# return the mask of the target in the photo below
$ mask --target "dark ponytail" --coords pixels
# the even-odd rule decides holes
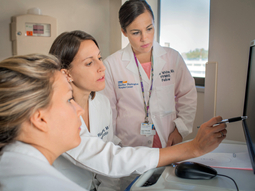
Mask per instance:
[[[153,12],[149,4],[144,0],[128,0],[122,5],[119,11],[119,21],[122,29],[126,32],[126,27],[132,23],[136,18],[147,10],[148,11],[149,11],[154,21],[154,17]]]

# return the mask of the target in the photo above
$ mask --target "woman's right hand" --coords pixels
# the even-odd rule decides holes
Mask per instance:
[[[196,136],[193,140],[174,145],[170,147],[159,149],[159,156],[158,167],[170,164],[176,162],[184,161],[185,160],[198,157],[212,151],[219,146],[219,145],[226,136],[227,132],[226,128],[226,124],[224,123],[218,125],[214,125],[222,120],[222,117],[218,116],[213,118],[206,122],[201,125]]]
[[[221,121],[222,119],[222,117],[218,116],[219,117],[215,117],[206,122],[201,125],[195,138],[191,141],[194,146],[194,156],[198,157],[212,151],[219,146],[219,145],[226,136],[227,132],[226,128],[226,124],[224,123],[214,126],[213,125]]]

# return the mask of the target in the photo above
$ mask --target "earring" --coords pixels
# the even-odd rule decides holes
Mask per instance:
[[[69,82],[71,83],[72,81],[70,78]]]

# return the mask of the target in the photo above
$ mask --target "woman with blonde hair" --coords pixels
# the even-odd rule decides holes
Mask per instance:
[[[39,55],[30,55],[26,56],[18,56],[9,58],[0,62],[0,148],[1,152],[0,161],[0,181],[3,191],[22,190],[61,190],[65,191],[70,190],[85,190],[71,181],[51,166],[56,158],[58,158],[62,153],[67,152],[69,157],[72,158],[76,165],[107,176],[118,177],[124,176],[134,172],[143,173],[149,169],[161,166],[199,156],[211,151],[216,148],[225,137],[226,133],[225,124],[221,124],[215,127],[212,126],[221,120],[221,117],[216,117],[201,125],[201,126],[195,139],[189,142],[162,149],[141,147],[123,147],[117,146],[110,142],[105,142],[96,136],[92,136],[86,128],[82,127],[80,117],[84,111],[73,99],[73,90],[66,77],[60,70],[60,63],[55,57]]]
[[[64,191],[71,190],[85,190],[72,182],[56,170],[51,165],[58,156],[64,152],[78,146],[81,140],[79,135],[80,131],[81,122],[79,118],[83,111],[81,107],[72,99],[72,90],[65,77],[59,70],[59,62],[54,56],[33,55],[19,56],[6,59],[0,63],[0,147],[1,151],[0,162],[0,183],[3,190],[60,190]]]

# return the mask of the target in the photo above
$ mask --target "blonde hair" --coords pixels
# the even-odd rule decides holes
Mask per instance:
[[[20,126],[24,121],[29,120],[30,117],[37,109],[42,108],[49,106],[53,91],[52,90],[53,79],[55,72],[60,70],[60,64],[57,58],[53,56],[49,56],[36,54],[27,55],[11,57],[0,62],[0,151],[6,145],[14,141],[19,134]]]

